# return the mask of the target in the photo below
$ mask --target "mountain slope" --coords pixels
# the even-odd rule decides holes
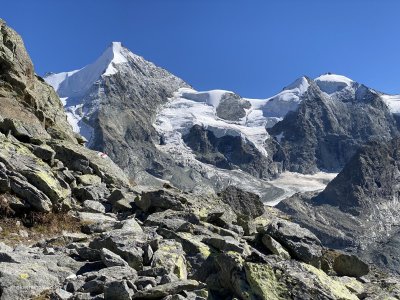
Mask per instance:
[[[61,97],[64,101],[69,120],[73,124],[75,129],[87,138],[89,147],[105,152],[120,166],[134,177],[138,177],[153,164],[160,160],[154,144],[158,137],[152,125],[159,106],[167,101],[174,91],[181,87],[187,87],[186,83],[171,74],[127,50],[115,41],[106,50],[94,63],[76,71],[47,76],[45,80],[54,86]]]
[[[338,248],[349,248],[364,256],[370,261],[397,272],[400,265],[398,248],[392,246],[399,237],[398,226],[400,225],[399,218],[399,196],[400,188],[399,184],[400,172],[400,139],[394,139],[386,143],[380,143],[374,142],[364,147],[356,153],[336,178],[332,180],[322,192],[315,196],[310,195],[295,196],[278,204],[278,208],[291,215],[293,219],[310,229],[318,236],[326,246]]]
[[[394,115],[383,99],[381,94],[363,85],[342,76],[327,74],[315,79],[315,81],[309,80],[309,86],[307,90],[302,96],[302,101],[297,110],[286,115],[284,119],[269,129],[269,133],[278,139],[288,158],[288,169],[295,172],[306,173],[312,173],[322,170],[333,172],[339,172],[361,146],[373,140],[382,141],[387,141],[399,134],[396,120]]]

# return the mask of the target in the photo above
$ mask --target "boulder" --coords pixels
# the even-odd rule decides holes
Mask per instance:
[[[123,259],[129,264],[129,266],[137,270],[141,270],[143,266],[143,252],[142,247],[147,241],[141,241],[140,235],[136,235],[131,232],[126,232],[119,230],[113,230],[91,241],[89,245],[90,248],[96,249],[101,250],[99,249],[105,248],[120,256]]]
[[[255,218],[261,216],[265,212],[264,205],[260,199],[258,195],[240,189],[234,186],[228,186],[225,190],[220,193],[222,200],[232,208],[237,215],[251,218]]]
[[[100,252],[100,256],[102,261],[107,267],[120,266],[125,266],[125,267],[129,266],[127,262],[120,257],[120,256],[105,248],[102,248]]]
[[[162,268],[166,269],[167,273],[166,274],[172,273],[178,276],[178,278],[182,280],[187,279],[187,269],[186,262],[185,253],[182,248],[182,245],[174,240],[162,240],[157,250],[153,254],[151,266],[153,268]]]
[[[83,203],[83,205],[86,209],[87,211],[97,213],[105,213],[106,211],[106,210],[105,206],[101,203],[97,201],[91,200],[85,200]]]
[[[317,267],[321,267],[322,248],[320,240],[311,232],[297,224],[281,219],[272,222],[266,229],[266,233],[283,245],[292,257],[302,261],[313,265]]]
[[[73,194],[78,200],[82,202],[86,200],[91,200],[98,201],[108,196],[109,192],[105,184],[97,184],[99,185],[95,185],[85,186],[81,185],[73,189]]]
[[[180,231],[181,228],[183,228],[189,224],[199,224],[199,218],[194,214],[189,212],[181,211],[176,211],[171,209],[167,209],[167,210],[159,212],[154,213],[148,216],[145,222],[145,226],[156,226],[165,228],[176,231]]]
[[[233,237],[227,236],[224,237],[215,235],[216,236],[209,237],[205,237],[203,240],[204,243],[211,246],[216,249],[220,250],[221,251],[232,251],[242,253],[246,250],[244,250],[245,246],[241,245],[239,240],[234,239]]]
[[[15,176],[10,176],[10,186],[12,191],[18,196],[23,199],[34,209],[40,212],[50,212],[52,209],[52,203],[48,197],[41,191],[27,181],[21,178],[22,176],[19,177]]]
[[[94,174],[98,176],[107,184],[111,184],[125,186],[130,186],[129,181],[124,173],[110,158],[98,155],[98,152],[90,150],[81,146],[63,141],[51,141],[50,146],[56,151],[56,157],[72,170],[80,171],[79,169],[82,163],[93,170]]]
[[[34,139],[48,139],[50,138],[49,134],[45,131],[46,130],[37,123],[29,124],[29,122],[23,121],[13,118],[4,118],[0,123],[0,131],[6,134],[10,133],[19,140],[24,142],[31,141]]]
[[[143,233],[143,229],[142,228],[134,217],[130,217],[121,222],[119,226],[117,227],[119,228],[123,231],[125,232],[138,233],[140,234]]]
[[[96,185],[100,185],[101,183],[102,182],[100,177],[96,175],[90,174],[83,174],[85,175],[81,175],[77,176],[77,182],[85,186]]]
[[[54,163],[55,153],[53,149],[47,145],[41,145],[39,146],[33,146],[33,154],[37,156],[39,158],[48,163],[52,166]]]
[[[281,257],[284,259],[290,259],[290,255],[287,251],[287,250],[283,248],[281,244],[271,237],[270,235],[266,234],[262,236],[262,242],[265,247],[272,253]]]
[[[333,264],[333,269],[337,274],[337,275],[341,276],[360,277],[368,274],[370,270],[368,265],[355,255],[351,255],[344,253],[342,253],[335,257]]]
[[[159,189],[161,190],[147,192],[143,192],[141,196],[135,199],[135,204],[142,210],[146,212],[150,210],[153,211],[160,211],[168,209],[173,208],[178,211],[180,210],[184,210],[184,205],[187,201],[185,198],[175,194],[165,189]]]
[[[177,281],[157,286],[147,290],[137,292],[133,295],[132,299],[159,299],[167,296],[172,295],[178,294],[184,291],[191,291],[201,289],[205,285],[195,280],[180,280],[182,281]]]
[[[105,286],[104,287],[104,299],[107,300],[130,300],[133,294],[133,291],[129,289],[129,288],[125,279],[124,281],[115,281],[107,282]]]
[[[53,205],[58,206],[69,205],[70,201],[71,192],[68,185],[65,182],[58,180],[51,170],[50,166],[34,155],[27,147],[20,143],[15,142],[11,142],[7,140],[0,140],[2,147],[0,147],[0,160],[6,167],[9,172],[14,172],[20,174],[32,185],[46,195]],[[24,200],[29,201],[25,196]]]

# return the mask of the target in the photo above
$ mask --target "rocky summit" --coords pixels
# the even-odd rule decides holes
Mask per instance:
[[[330,131],[329,122],[336,114],[330,103],[332,87],[328,84],[301,78],[267,101],[247,99],[226,91],[196,92],[180,79],[133,54],[118,43],[113,43],[97,62],[78,71],[50,75],[46,79],[60,94],[61,100],[51,86],[34,73],[33,65],[18,34],[0,21],[0,300],[37,299],[189,299],[193,300],[210,299],[400,299],[400,281],[397,275],[372,263],[367,254],[359,257],[352,252],[339,250],[337,245],[360,240],[360,248],[377,240],[389,243],[396,249],[397,189],[392,185],[398,178],[398,139],[385,143],[397,130],[395,120],[381,96],[363,87],[353,84],[352,89],[334,94],[341,108],[352,117],[358,104],[384,118],[374,129],[373,136],[388,130],[377,143],[365,147],[360,144],[370,142],[364,135],[353,144],[356,156],[337,159],[322,154],[337,167],[343,162],[346,166],[321,194],[314,192],[311,200],[286,200],[277,208],[265,206],[259,193],[263,187],[276,192],[269,183],[261,183],[298,164],[292,155],[287,131],[293,119],[301,120],[314,103],[321,114],[318,131],[312,123],[305,132],[307,142],[317,132],[318,139],[326,138],[325,132],[352,135],[353,131],[341,123]],[[313,212],[318,212],[319,229],[310,222],[305,222],[302,213],[313,220]],[[186,164],[171,156],[174,148],[186,160]],[[321,164],[308,160],[306,169],[312,171]],[[389,241],[380,235],[390,229],[392,234]],[[367,128],[373,121],[362,119],[359,123]],[[258,183],[258,191],[249,191],[250,183]],[[277,134],[273,139],[268,132],[267,127]],[[182,187],[186,184],[191,185],[192,193]],[[351,228],[356,228],[358,237],[352,236]],[[355,98],[347,104],[347,94]],[[244,189],[238,184],[238,180],[246,184]],[[317,151],[314,143],[310,149]]]

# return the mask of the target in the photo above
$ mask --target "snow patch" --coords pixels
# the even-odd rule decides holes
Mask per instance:
[[[219,118],[216,113],[216,109],[223,94],[228,92],[220,90],[207,92],[199,92],[189,89],[183,88],[178,91],[159,113],[154,125],[157,130],[164,138],[165,144],[172,144],[179,148],[184,152],[188,150],[183,141],[183,136],[187,134],[194,125],[198,125],[214,133],[217,138],[228,135],[231,136],[240,136],[243,140],[252,144],[257,148],[259,152],[268,157],[268,154],[264,147],[266,141],[269,137],[265,126],[267,121],[262,115],[262,112],[249,109],[245,118],[237,122],[232,122]]]
[[[328,94],[333,94],[347,88],[351,88],[355,83],[353,80],[347,77],[341,75],[333,74],[325,74],[318,77],[314,80],[320,89],[324,92]]]
[[[55,92],[56,91],[58,90],[61,83],[66,80],[67,77],[71,76],[81,70],[74,70],[74,71],[58,73],[56,74],[54,73],[44,78],[45,81],[54,88]]]
[[[389,95],[383,94],[385,95],[381,95],[381,98],[386,104],[389,108],[390,111],[394,114],[400,114],[400,95]]]
[[[128,61],[124,55],[122,53],[122,44],[119,42],[113,42],[111,46],[107,49],[109,53],[112,58],[108,65],[108,66],[103,76],[107,76],[112,75],[118,72],[114,65],[118,64],[127,63]]]
[[[302,95],[307,91],[310,85],[306,77],[301,77],[285,88],[283,91],[272,97],[267,99],[265,104],[262,105],[261,108],[263,110],[264,116],[269,117],[282,118],[290,111],[295,111],[300,103]],[[255,101],[251,101],[252,105],[260,105]]]
[[[187,88],[183,88],[179,90],[181,97],[190,100],[198,102],[202,102],[207,104],[216,108],[218,107],[220,102],[223,95],[227,93],[233,93],[233,92],[222,90],[201,91],[199,92],[192,89]]]

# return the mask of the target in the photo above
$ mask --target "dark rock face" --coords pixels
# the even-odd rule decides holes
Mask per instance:
[[[295,196],[280,203],[278,207],[289,214],[298,222],[312,230],[321,240],[327,246],[338,248],[353,248],[371,261],[375,261],[382,266],[390,268],[397,271],[399,252],[391,246],[396,242],[398,233],[396,228],[399,224],[399,203],[398,205],[400,167],[399,162],[399,156],[400,142],[398,138],[386,143],[372,143],[358,151],[336,178],[330,182],[323,192],[313,197],[313,195]]]
[[[244,110],[251,107],[251,103],[239,96],[239,95],[231,93],[225,93],[221,98],[221,100],[216,110],[217,116],[223,119],[233,121],[238,121],[242,118],[246,116],[246,111]]]
[[[314,200],[316,204],[329,204],[337,207],[344,212],[348,212],[356,216],[366,212],[373,212],[374,206],[385,205],[385,202],[392,201],[398,197],[399,188],[397,183],[400,177],[400,139],[395,139],[387,143],[373,143],[365,147],[356,154],[349,162],[338,176],[328,184],[324,191],[317,196]]]
[[[285,157],[277,143],[270,138],[267,146],[275,152],[269,157],[266,157],[260,153],[258,149],[251,143],[242,139],[242,137],[226,135],[221,137],[216,137],[213,132],[195,124],[190,130],[190,132],[184,136],[184,141],[194,152],[199,161],[213,165],[219,168],[231,170],[239,168],[258,178],[273,178],[283,171],[285,161]]]
[[[318,169],[335,172],[339,172],[361,146],[371,141],[387,141],[398,135],[397,122],[378,93],[362,85],[357,84],[350,90],[344,91],[335,96],[330,96],[322,91],[313,81],[309,80],[310,86],[303,96],[303,100],[296,111],[288,113],[284,119],[268,130],[271,135],[277,136],[288,158],[288,170],[303,173],[315,173]]]

